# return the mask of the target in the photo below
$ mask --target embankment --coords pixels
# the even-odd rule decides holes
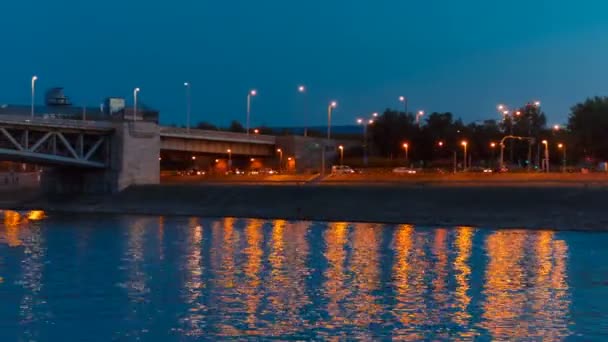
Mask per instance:
[[[24,208],[68,212],[90,212],[164,215],[186,215],[212,217],[246,217],[270,219],[370,222],[434,226],[452,226],[465,225],[496,228],[545,228],[565,230],[608,230],[608,214],[606,203],[608,192],[607,187],[538,185],[529,187],[491,186],[457,186],[347,185],[165,185],[132,187],[119,194],[105,198],[53,199],[23,203],[18,207]]]

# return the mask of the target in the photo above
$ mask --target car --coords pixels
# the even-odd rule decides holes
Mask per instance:
[[[494,171],[494,170],[490,168],[480,167],[472,167],[467,170],[470,172],[488,173],[493,173]]]
[[[260,174],[267,175],[274,175],[279,173],[277,171],[270,168],[263,168],[259,170]]]
[[[355,172],[350,166],[342,165],[333,165],[331,170],[332,174],[354,174]]]
[[[398,168],[394,168],[392,172],[398,174],[415,174],[418,172],[414,169],[413,169],[405,167],[396,167]]]

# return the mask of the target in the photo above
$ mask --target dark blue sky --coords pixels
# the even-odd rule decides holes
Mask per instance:
[[[332,98],[339,102],[334,124],[350,124],[358,116],[396,106],[399,94],[409,96],[411,110],[450,111],[468,121],[497,116],[495,106],[499,102],[514,106],[540,98],[551,123],[565,122],[570,105],[589,96],[608,94],[608,2],[604,0],[573,1],[567,0],[454,1],[358,0],[215,0],[116,0],[94,1],[72,0],[16,0],[0,2],[0,103],[29,103],[30,75],[39,75],[39,90],[61,85],[76,104],[98,105],[106,95],[125,97],[130,102],[133,87],[141,87],[141,101],[160,110],[163,123],[183,122],[185,117],[184,80],[193,83],[193,121],[203,120],[226,126],[232,118],[245,122],[245,100],[248,89],[257,88],[260,94],[253,102],[252,125],[299,125],[306,122],[296,88],[300,82],[308,86],[309,122],[319,125],[326,123],[326,105]]]

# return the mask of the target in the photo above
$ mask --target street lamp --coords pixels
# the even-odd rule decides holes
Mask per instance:
[[[283,153],[282,149],[279,148],[275,151],[277,151],[278,154],[279,152],[279,170],[277,171],[281,172],[282,170],[282,165]]]
[[[366,120],[359,118],[358,117],[357,122],[357,123],[363,126],[363,157],[364,165],[368,165],[367,148],[367,140],[368,142],[367,136],[368,126],[374,123],[373,119]],[[377,117],[378,115],[377,113],[373,113],[371,117]]]
[[[405,151],[405,155],[406,167],[409,161],[409,144],[404,142],[403,147]]]
[[[407,114],[408,106],[408,101],[407,97],[403,96],[400,96],[399,99],[399,101],[404,103],[404,106],[405,114]]]
[[[467,168],[467,150],[468,142],[466,141],[462,141],[461,144],[463,146],[464,150],[464,159],[463,170],[466,170]]]
[[[136,87],[133,92],[134,102],[134,106],[133,121],[137,120],[136,119],[138,108],[137,110],[138,96],[139,91],[140,93],[140,88]]]
[[[325,175],[325,168],[326,160],[325,162],[326,156],[325,158],[326,148],[330,145],[331,133],[331,119],[333,111],[337,106],[337,102],[335,101],[331,101],[328,106],[328,118],[327,135],[327,139],[326,143],[323,147],[321,153],[321,175]]]
[[[418,111],[418,113],[416,115],[416,123],[420,128],[420,119],[423,115],[424,117],[425,112],[421,110],[422,111]]]
[[[549,171],[549,157],[548,142],[547,140],[543,140],[542,143],[545,147],[545,169],[548,174]]]
[[[187,132],[189,133],[190,131],[191,111],[191,85],[189,82],[185,82],[184,85],[186,93],[186,121]]]
[[[331,137],[331,121],[333,110],[337,107],[337,103],[336,101],[332,101],[328,106],[328,118],[327,137],[328,141]]]
[[[259,134],[259,129],[254,129],[254,134]]]
[[[344,147],[343,145],[339,145],[340,155],[340,163],[341,167],[343,165],[344,151]]]
[[[253,97],[257,95],[257,90],[253,89],[249,91],[247,95],[247,114],[246,123],[247,137],[249,137],[250,120],[251,104],[251,97]]]
[[[305,104],[304,105],[304,118],[305,116],[304,122],[305,120],[304,134],[305,138],[307,135],[307,131],[308,115],[307,104],[305,95],[307,90],[305,86],[303,85],[299,85],[297,89],[298,91],[298,93],[302,94],[304,97]]]
[[[228,169],[229,173],[231,171],[232,161],[231,156],[232,152],[231,149],[227,149],[228,157]]]
[[[559,143],[558,145],[558,149],[562,150],[563,154],[562,158],[563,168],[562,172],[566,172],[567,165],[566,156],[566,145],[562,143]]]
[[[35,97],[35,85],[38,78],[37,76],[33,76],[31,80],[31,116],[32,120],[34,117],[35,107],[34,109]]]
[[[553,130],[556,131],[556,132],[560,130],[560,125],[557,125],[557,124],[553,126]]]
[[[495,161],[495,153],[496,143],[491,141],[490,146],[492,152],[491,161],[491,165],[493,168]]]

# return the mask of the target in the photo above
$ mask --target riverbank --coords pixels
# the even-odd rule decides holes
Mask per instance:
[[[366,185],[279,185],[275,186],[253,185],[197,185],[166,184],[162,185],[132,187],[119,194],[107,197],[47,198],[21,202],[12,207],[19,209],[41,209],[53,212],[65,212],[162,215],[179,215],[213,217],[236,217],[270,219],[391,223],[434,227],[439,226],[471,226],[497,228],[515,228],[608,231],[608,215],[605,203],[608,193],[608,187],[572,186],[534,186],[530,187],[490,186]]]

